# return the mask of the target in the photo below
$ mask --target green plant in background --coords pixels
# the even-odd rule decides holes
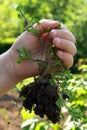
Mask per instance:
[[[87,90],[84,86],[86,85],[83,83],[85,82],[84,79],[83,80],[84,82],[81,81],[81,76],[80,79],[77,75],[77,78],[74,78],[68,69],[64,68],[64,67],[60,61],[55,55],[56,49],[51,46],[50,45],[49,54],[48,53],[47,56],[52,55],[54,60],[55,60],[55,64],[49,65],[48,65],[47,61],[45,62],[42,61],[37,59],[32,59],[32,54],[30,51],[27,55],[26,50],[24,47],[20,50],[17,50],[19,54],[19,58],[17,60],[18,64],[19,63],[23,60],[28,59],[26,60],[31,60],[38,63],[43,69],[43,67],[47,68],[42,75],[39,75],[43,78],[44,75],[50,72],[51,68],[57,66],[59,66],[60,70],[56,72],[52,72],[51,75],[50,83],[52,86],[56,84],[58,88],[57,87],[58,100],[56,101],[56,105],[60,108],[66,108],[70,116],[69,115],[70,119],[69,122],[72,123],[70,130],[82,130],[82,128],[86,129],[86,126],[83,125],[86,124],[87,120],[85,112],[87,109],[86,101],[82,100],[85,98],[83,97],[87,97]],[[46,122],[42,122],[44,121],[40,118],[35,117],[28,120],[27,122],[23,123],[22,128],[24,130],[41,130],[45,130],[49,128],[53,125],[50,121]],[[32,20],[31,22],[27,20],[24,14],[22,5],[18,5],[17,10],[19,12],[18,16],[21,20],[22,18],[25,19],[27,21],[27,25],[25,29],[26,30],[33,33],[33,34],[38,35],[40,34],[40,31],[35,30],[33,27],[34,23],[40,24],[38,20],[36,19]],[[48,35],[50,30],[51,29],[47,29]],[[57,129],[61,129],[58,124]],[[62,113],[61,112],[61,117],[63,117]],[[63,128],[68,130],[68,126],[67,128]],[[56,127],[54,127],[55,129],[56,130]],[[84,104],[85,102],[85,106]]]

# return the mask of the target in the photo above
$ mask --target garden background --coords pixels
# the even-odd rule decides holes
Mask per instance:
[[[28,19],[31,20],[34,18],[43,19],[52,19],[57,20],[61,22],[66,25],[71,32],[75,35],[76,39],[77,53],[75,57],[73,58],[75,59],[73,67],[71,68],[71,72],[72,72],[74,76],[72,85],[74,90],[75,93],[76,91],[76,95],[73,100],[73,101],[77,108],[78,105],[80,110],[81,108],[81,112],[86,113],[87,109],[87,59],[87,0],[74,0],[76,1],[70,0],[21,0],[0,0],[0,54],[4,53],[13,43],[16,39],[24,30],[25,25],[26,25],[25,21],[18,19],[17,15],[18,13],[16,10],[17,5],[21,3],[23,5],[25,14]],[[11,99],[15,101],[20,104],[20,99],[19,101],[18,94],[15,89],[6,94],[6,95],[0,98],[0,113],[1,117],[0,126],[0,130],[12,130],[12,127],[16,127],[13,129],[18,130],[19,130],[21,125],[22,121],[28,119],[26,118],[25,117],[26,113],[23,109],[21,113],[22,117],[22,120],[21,117],[16,118],[19,121],[14,120],[15,116],[14,113],[18,114],[17,113],[18,111],[16,107],[18,105],[14,102],[12,104]],[[87,118],[84,119],[84,117],[82,114],[81,119],[81,125],[77,126],[73,125],[70,128],[68,123],[67,128],[61,128],[64,129],[80,130],[79,129],[87,130]],[[8,113],[9,113],[12,112],[13,116],[10,117]],[[55,125],[56,126],[53,126],[55,130],[59,128]],[[22,83],[21,83],[16,86],[20,87]],[[25,82],[27,83],[27,80],[31,81],[31,79],[27,79]],[[12,124],[8,121],[10,120],[13,122]],[[39,130],[38,128],[35,130]]]

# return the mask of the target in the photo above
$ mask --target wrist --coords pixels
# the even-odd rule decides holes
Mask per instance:
[[[15,78],[13,70],[11,56],[10,57],[10,52],[8,49],[8,51],[4,53],[1,55],[0,56],[0,96],[7,92],[7,91],[11,89],[19,82],[17,78]]]

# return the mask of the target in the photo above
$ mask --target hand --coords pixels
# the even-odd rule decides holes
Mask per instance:
[[[20,64],[17,64],[16,61],[18,57],[17,49],[19,50],[23,47],[25,47],[27,52],[31,51],[33,55],[34,58],[42,60],[45,60],[46,56],[44,49],[44,45],[40,43],[40,42],[39,38],[35,35],[31,33],[26,31],[27,32],[22,33],[19,37],[14,43],[10,49],[9,51],[10,53],[11,58],[13,65],[12,65],[13,70],[12,70],[15,75],[15,77],[21,80],[25,78],[37,75],[40,73],[39,67],[37,63],[27,60],[22,61]],[[34,27],[35,29],[40,30],[41,30],[41,35],[45,33],[48,27],[52,29],[50,33],[50,36],[52,39],[54,46],[58,48],[57,55],[63,62],[64,63],[66,67],[71,67],[73,64],[73,56],[74,56],[76,52],[76,48],[74,42],[75,44],[75,38],[72,33],[71,33],[67,30],[63,28],[64,29],[57,30],[59,29],[55,29],[59,24],[59,22],[58,21],[48,20],[42,20],[40,25],[36,24]]]

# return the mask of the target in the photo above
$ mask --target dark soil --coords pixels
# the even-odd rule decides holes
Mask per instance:
[[[24,98],[23,99],[23,105],[28,111],[29,109],[31,113],[32,108],[35,112],[35,114],[36,114],[43,118],[45,114],[47,116],[49,120],[50,120],[54,123],[59,122],[60,120],[60,114],[61,108],[59,108],[56,104],[56,102],[58,99],[59,98],[57,92],[58,86],[56,84],[52,85],[50,83],[51,75],[45,75],[43,78],[39,77],[40,78],[35,78],[34,82],[31,83],[23,87],[20,93],[20,97]]]

